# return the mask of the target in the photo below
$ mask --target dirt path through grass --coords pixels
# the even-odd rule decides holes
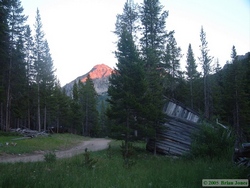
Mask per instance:
[[[70,149],[61,151],[55,151],[57,158],[68,158],[81,153],[84,153],[85,149],[88,148],[88,151],[94,151],[106,149],[108,147],[108,143],[112,140],[105,139],[101,139],[100,138],[96,139],[92,139],[87,141],[84,141],[78,145]],[[45,152],[43,151],[39,151],[41,152],[37,152],[37,154],[33,154],[13,155],[8,155],[0,156],[0,163],[3,162],[7,163],[7,162],[11,163],[20,162],[28,162],[43,161]]]

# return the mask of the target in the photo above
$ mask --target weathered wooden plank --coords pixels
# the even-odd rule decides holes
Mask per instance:
[[[150,140],[147,144],[147,149],[153,152],[154,148],[154,143],[156,144],[156,151],[164,154],[177,155],[182,155],[190,151],[192,140],[192,134],[200,130],[200,126],[196,123],[199,121],[199,117],[197,113],[190,109],[174,101],[169,101],[164,107],[163,111],[167,115],[166,119],[166,123],[164,125],[166,129],[162,129],[157,131],[157,140],[154,142],[154,140]]]
[[[186,140],[179,137],[178,137],[171,135],[170,135],[163,137],[159,137],[159,140],[165,140],[163,141],[172,140],[175,142],[182,143],[187,145],[191,145],[191,140]]]
[[[164,107],[163,112],[170,116],[176,117],[180,119],[185,119],[189,121],[196,122],[200,121],[199,120],[199,118],[198,114],[191,110],[192,109],[187,108],[180,104],[176,104],[175,102],[171,101],[169,101]]]
[[[200,128],[201,127],[197,124],[192,123],[190,122],[179,120],[175,118],[172,119],[165,124],[170,124],[183,127],[186,127],[190,129],[199,130]]]
[[[158,136],[160,140],[160,138],[168,137],[172,137],[172,136],[177,138],[181,138],[179,139],[186,141],[190,141],[192,140],[190,136],[188,135],[183,134],[180,132],[172,131],[168,131],[170,132],[165,132],[157,133],[157,138]]]
[[[187,143],[177,142],[174,140],[169,139],[169,140],[166,141],[166,140],[163,142],[158,142],[157,140],[157,142],[162,144],[163,146],[163,144],[167,145],[171,145],[171,146],[183,149],[183,150],[190,149],[190,145],[186,144]]]
[[[170,131],[169,132],[159,133],[157,135],[158,138],[161,139],[166,137],[170,137],[173,136],[175,138],[179,138],[180,140],[187,141],[191,142],[192,141],[191,137],[180,133],[181,132]]]
[[[185,132],[183,133],[189,135],[196,131],[197,130],[191,129],[189,129],[186,127],[173,125],[171,124],[166,125],[168,126],[168,129],[165,131],[171,130],[181,132]],[[163,131],[165,132],[164,129]]]
[[[198,129],[201,128],[197,125],[199,124],[195,124],[190,122],[190,123],[187,121],[183,121],[179,120],[174,117],[174,118],[168,120],[170,121],[166,121],[166,124],[172,124],[176,125],[176,124],[180,126],[184,126],[185,127],[186,126],[194,129]]]
[[[157,143],[157,147],[162,146],[167,146],[173,148],[175,151],[175,149],[181,151],[189,151],[190,149],[190,147],[184,144],[182,144],[174,142],[155,142]]]
[[[182,133],[185,135],[189,136],[193,134],[193,133],[197,131],[195,130],[190,129],[177,126],[171,125],[169,123],[168,127],[169,129],[167,130],[170,130]]]

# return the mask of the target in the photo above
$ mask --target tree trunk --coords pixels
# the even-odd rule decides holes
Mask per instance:
[[[191,78],[190,85],[190,91],[191,103],[191,107],[193,110],[193,81]]]
[[[38,101],[37,108],[37,116],[38,120],[37,118],[38,125],[38,129],[39,133],[41,130],[41,126],[40,113],[40,89],[39,82],[37,83],[38,85],[38,89],[37,87],[38,91],[38,94],[37,98],[38,96],[37,101],[38,99],[37,103]]]
[[[240,126],[240,114],[239,110],[240,112],[239,103],[239,80],[240,80],[238,76],[240,75],[240,73],[238,67],[236,67],[235,70],[234,83],[235,81],[235,99],[234,97],[235,102],[234,119],[234,123],[236,134],[236,145],[238,148],[241,142],[242,142],[242,138]]]
[[[20,118],[17,118],[17,128],[20,128]]]
[[[10,116],[11,100],[11,77],[12,61],[12,49],[11,51],[9,64],[8,79],[7,92],[6,107],[6,122],[5,120],[6,126],[6,131],[8,131],[10,127]]]
[[[85,114],[85,129],[88,136],[90,136],[89,131],[88,117],[88,96],[86,96],[86,101]]]
[[[128,150],[129,136],[129,115],[127,116],[126,125],[126,130],[127,128],[126,133],[125,145],[126,149],[126,157],[128,154]]]
[[[57,133],[59,133],[59,117],[57,117]]]
[[[236,122],[234,122],[236,133],[236,147],[240,147],[239,146],[242,141],[241,131],[240,127],[239,116],[239,107],[238,96],[238,92],[236,88],[235,95],[235,110],[234,117],[235,115],[234,120]]]
[[[156,155],[156,138],[157,140],[156,136],[156,132],[155,130],[154,143],[154,155]]]
[[[208,82],[207,78],[208,79],[206,75],[204,77],[204,110],[205,114],[204,112],[205,118],[209,119],[209,104],[208,89]]]
[[[27,118],[27,122],[29,130],[31,128],[31,124],[30,119],[31,118],[30,115],[31,117],[30,112],[30,105],[28,104]]]
[[[0,122],[1,126],[1,130],[4,131],[4,121],[3,114],[4,116],[3,109],[3,103],[1,103],[1,117]]]
[[[44,131],[46,131],[46,127],[47,119],[47,109],[45,104],[44,111]]]

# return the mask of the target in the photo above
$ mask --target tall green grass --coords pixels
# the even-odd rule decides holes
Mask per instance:
[[[63,159],[57,160],[53,163],[40,162],[30,163],[2,164],[0,162],[0,187],[23,187],[42,188],[46,187],[57,188],[67,188],[71,187],[84,188],[112,188],[116,187],[127,188],[136,187],[140,188],[149,187],[173,187],[177,188],[186,187],[184,188],[202,187],[201,185],[202,179],[217,178],[223,179],[242,178],[247,178],[247,169],[236,167],[228,159],[218,159],[214,160],[202,159],[189,160],[180,158],[174,159],[170,157],[162,156],[154,156],[142,149],[142,142],[135,149],[134,159],[136,163],[128,168],[123,167],[123,160],[119,146],[119,141],[111,144],[111,151],[106,150],[90,153],[90,157],[98,162],[91,168],[86,167],[83,154],[67,159]]]

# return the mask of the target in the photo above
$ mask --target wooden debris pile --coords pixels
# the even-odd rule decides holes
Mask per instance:
[[[23,137],[21,138],[16,138],[15,140],[25,139],[27,138],[31,138],[39,136],[48,136],[49,134],[43,131],[44,132],[40,132],[35,130],[28,129],[24,128],[26,129],[16,128],[18,129],[12,129],[9,131],[14,132],[21,134]]]
[[[250,143],[243,143],[242,146],[243,147],[239,149],[237,148],[235,149],[233,157],[233,162],[234,160],[235,164],[239,166],[243,166],[250,167]]]

